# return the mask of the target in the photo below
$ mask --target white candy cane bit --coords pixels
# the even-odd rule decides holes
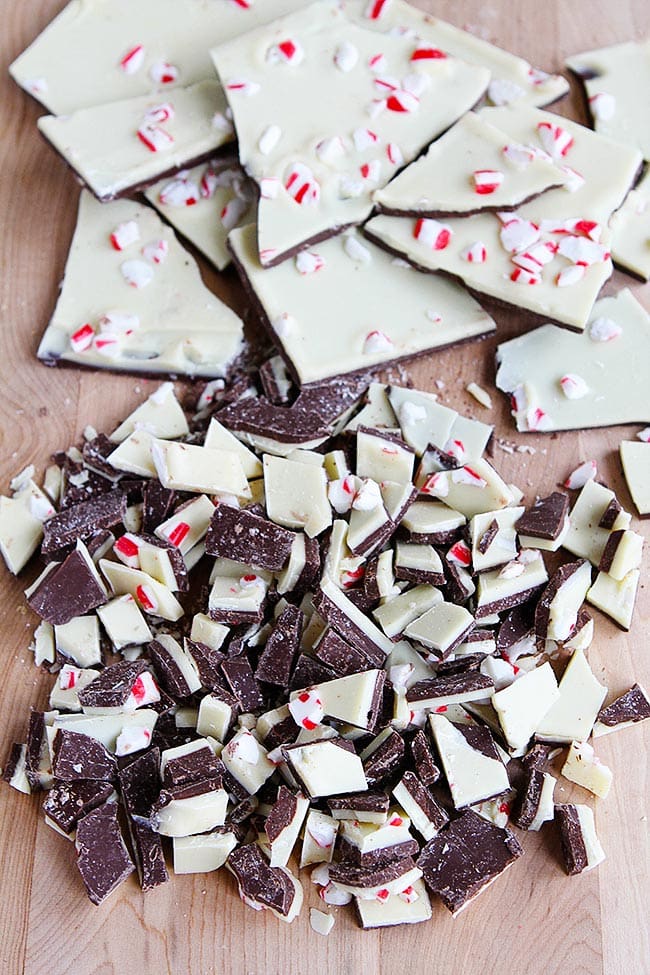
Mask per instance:
[[[398,894],[399,898],[408,904],[413,903],[418,900],[419,894],[412,885],[410,885]]]
[[[347,512],[351,509],[354,498],[361,485],[361,480],[353,474],[350,474],[345,477],[331,481],[328,486],[328,498],[332,506],[337,513],[342,514]]]
[[[525,169],[534,159],[535,155],[531,148],[517,143],[504,145],[502,152],[506,159],[519,169]]]
[[[24,86],[27,91],[36,96],[44,94],[48,91],[48,84],[46,78],[42,77],[39,77],[31,79],[25,81]]]
[[[466,451],[464,443],[459,439],[449,439],[445,445],[444,449],[446,453],[455,458],[460,463],[462,463],[466,455]]]
[[[411,113],[416,111],[419,107],[420,102],[419,97],[410,91],[403,89],[395,89],[387,98],[385,104],[387,110],[397,113]]]
[[[524,270],[536,275],[540,273],[542,267],[551,261],[557,252],[558,245],[551,241],[540,241],[523,252],[514,255],[510,258],[514,264]]]
[[[580,399],[587,395],[589,391],[587,384],[583,378],[576,374],[572,373],[566,373],[560,380],[560,386],[565,397],[572,400],[576,399]]]
[[[287,38],[276,44],[272,45],[268,50],[266,56],[267,62],[273,64],[280,64],[297,65],[301,63],[304,58],[304,50],[298,40]]]
[[[467,544],[463,541],[459,540],[450,547],[446,554],[446,561],[465,568],[469,567],[471,563],[471,550]]]
[[[230,742],[225,748],[230,749],[230,754],[247,763],[253,765],[259,761],[260,751],[260,747],[258,742],[254,735],[249,732],[245,731],[239,738]]]
[[[217,112],[212,116],[211,123],[211,127],[225,134],[230,134],[234,133],[234,126],[232,120],[227,117],[223,112]]]
[[[650,443],[650,427],[647,427],[640,431],[636,435],[637,439],[645,443]]]
[[[568,476],[564,482],[564,487],[571,490],[579,489],[585,486],[587,482],[594,479],[597,475],[597,463],[593,460],[589,460],[581,464]]]
[[[255,573],[250,572],[239,578],[239,586],[240,590],[250,590],[264,585],[264,580]]]
[[[176,178],[162,188],[159,194],[159,201],[164,205],[179,207],[195,205],[198,201],[200,193],[198,186],[192,181],[180,178]]]
[[[229,0],[232,4],[242,9],[247,10],[251,8],[254,4],[254,0]]]
[[[437,497],[446,497],[449,493],[449,481],[447,472],[437,472],[428,477],[420,489],[420,493],[427,495],[433,495]]]
[[[488,98],[491,103],[496,106],[502,106],[510,104],[524,96],[527,92],[519,85],[506,79],[493,78],[488,85],[487,94]]]
[[[127,312],[113,311],[108,311],[99,319],[99,330],[102,335],[128,335],[140,327],[140,323],[139,316]]]
[[[235,197],[227,202],[222,209],[220,215],[221,222],[224,228],[228,231],[236,227],[241,220],[248,209],[248,204],[245,200]]]
[[[290,713],[295,722],[298,726],[307,730],[313,730],[321,723],[324,716],[324,712],[322,702],[317,693],[312,690],[305,690],[299,694],[296,698],[289,702],[288,707]]]
[[[298,205],[317,205],[320,199],[320,186],[309,167],[301,163],[295,163],[290,166],[285,179],[285,189]]]
[[[375,77],[374,84],[379,91],[387,93],[395,91],[400,88],[400,82],[396,77],[385,75]]]
[[[175,111],[173,105],[169,102],[164,102],[151,107],[146,112],[143,120],[145,124],[158,125],[173,120],[175,116]]]
[[[451,471],[451,480],[455,483],[477,488],[482,489],[487,486],[487,481],[478,474],[470,466],[466,466]]]
[[[401,84],[401,88],[406,91],[419,98],[427,90],[431,83],[429,76],[419,71],[413,71],[403,78]]]
[[[364,180],[375,184],[379,182],[381,171],[381,164],[379,160],[372,160],[361,165],[360,170],[361,175]]]
[[[119,757],[134,753],[148,747],[151,741],[151,731],[145,727],[124,727],[118,736],[116,742],[116,755]]]
[[[282,132],[281,127],[275,124],[271,124],[264,129],[258,140],[258,150],[263,155],[269,155],[277,145],[281,138]]]
[[[562,238],[558,246],[558,252],[573,263],[588,266],[608,260],[611,253],[601,244],[582,236],[568,235]]]
[[[357,48],[349,41],[344,41],[336,48],[333,59],[335,65],[341,72],[346,73],[352,71],[357,64],[359,59],[359,53]]]
[[[74,688],[78,682],[81,672],[79,669],[71,665],[65,664],[60,671],[58,683],[60,688],[63,690],[69,690]]]
[[[199,184],[199,190],[201,198],[206,199],[211,199],[216,191],[219,184],[219,181],[216,173],[209,167],[204,171]]]
[[[516,559],[523,564],[528,565],[542,558],[541,552],[537,549],[522,549]]]
[[[325,266],[325,262],[319,254],[308,251],[302,251],[296,255],[295,262],[296,270],[302,275],[312,274],[320,270]]]
[[[281,181],[276,177],[265,177],[260,180],[260,194],[263,199],[276,199],[278,195],[281,184]]]
[[[567,166],[563,166],[561,169],[565,177],[565,181],[562,187],[568,192],[574,193],[581,188],[585,183],[585,178],[576,170]]]
[[[525,570],[525,567],[523,563],[517,560],[513,560],[506,564],[499,572],[499,578],[508,579],[515,578],[523,574]]]
[[[169,248],[168,242],[162,238],[158,240],[152,241],[142,247],[141,253],[147,260],[151,261],[155,264],[160,264],[164,262],[168,254]]]
[[[616,112],[616,101],[615,96],[606,92],[599,92],[589,96],[589,108],[594,121],[607,121],[613,118]]]
[[[386,153],[390,163],[395,166],[401,166],[405,160],[401,149],[398,144],[392,142],[387,144],[386,149]]]
[[[378,53],[371,56],[368,61],[368,66],[371,71],[372,72],[377,74],[385,71],[387,66],[387,59],[383,53]]]
[[[121,344],[121,338],[116,334],[108,334],[106,335],[96,335],[93,340],[92,347],[96,352],[106,358],[117,358],[120,352]]]
[[[398,407],[398,417],[401,425],[407,425],[421,422],[426,420],[427,413],[424,407],[408,401],[406,401]]]
[[[355,148],[359,152],[361,152],[376,145],[379,141],[379,136],[372,130],[367,128],[359,127],[354,130],[352,136]]]
[[[408,681],[414,671],[414,665],[409,663],[399,665],[395,665],[389,668],[389,679],[394,688],[400,688],[405,689]]]
[[[545,71],[532,67],[530,67],[528,71],[528,75],[530,83],[535,86],[542,85],[550,79],[551,75]]]
[[[312,871],[310,877],[313,884],[320,886],[326,886],[330,883],[329,872],[329,865],[326,863],[320,863]]]
[[[351,588],[363,579],[365,575],[365,566],[362,563],[353,569],[342,569],[339,577],[343,588]],[[343,560],[342,564],[346,562],[352,562],[355,560]]]
[[[555,279],[556,286],[560,287],[571,286],[581,281],[585,274],[585,267],[582,265],[570,265],[558,273]]]
[[[354,199],[360,197],[366,190],[364,180],[345,175],[339,180],[339,198],[344,199]]]
[[[348,257],[354,261],[366,265],[371,263],[372,258],[370,249],[361,242],[356,236],[351,235],[344,238],[344,250]]]
[[[339,136],[334,136],[319,141],[316,145],[315,152],[318,158],[322,161],[327,163],[331,163],[345,155],[346,149],[343,139]]]
[[[335,906],[343,906],[349,903],[352,899],[352,894],[338,887],[332,881],[322,888],[319,894],[325,903]],[[381,0],[376,0],[376,2],[381,2]]]
[[[452,235],[452,231],[449,226],[434,219],[424,218],[419,218],[415,224],[413,234],[414,238],[420,241],[433,250],[443,250],[449,245]]]
[[[328,849],[332,847],[336,836],[337,831],[336,827],[329,823],[315,822],[307,826],[307,831],[317,846],[323,849]]]
[[[539,407],[532,407],[527,411],[525,419],[526,425],[528,430],[538,432],[542,432],[548,430],[552,427],[552,422],[550,416],[543,410]]]
[[[275,318],[272,324],[273,328],[277,335],[281,338],[285,337],[295,330],[296,326],[296,320],[289,313],[285,312]]]
[[[54,508],[50,502],[43,496],[32,496],[29,499],[29,509],[32,517],[41,522],[45,521],[56,513]]]
[[[170,150],[174,144],[174,137],[159,126],[145,123],[137,131],[137,135],[141,142],[152,152],[162,152]]]
[[[127,284],[138,289],[143,288],[150,284],[153,279],[154,272],[150,265],[139,259],[127,260],[120,265],[120,270]]]
[[[475,192],[480,195],[489,195],[496,191],[501,185],[504,179],[504,173],[499,170],[475,170],[472,177],[474,182]]]
[[[541,283],[541,277],[536,273],[525,270],[521,267],[517,267],[510,273],[510,280],[515,283],[526,285],[535,285]]]
[[[179,70],[177,66],[163,60],[154,63],[149,70],[149,75],[155,84],[166,85],[172,84],[177,81],[179,74]]]
[[[231,78],[226,83],[225,87],[229,92],[243,95],[249,97],[253,96],[259,92],[261,87],[259,83],[246,80],[242,78]]]
[[[490,396],[488,392],[475,382],[470,382],[466,387],[466,391],[481,405],[487,409],[491,409],[493,404]]]
[[[135,598],[139,606],[147,612],[151,612],[155,613],[158,607],[158,603],[155,597],[153,590],[148,586],[144,584],[141,584],[136,587]]]
[[[599,317],[592,322],[589,327],[589,335],[592,341],[605,342],[610,341],[619,337],[623,331],[622,327],[611,319],[604,317]]]
[[[130,220],[119,224],[110,235],[110,242],[115,250],[121,251],[139,240],[140,236],[138,223],[134,220]]]
[[[93,326],[89,323],[85,323],[70,336],[70,346],[75,353],[79,353],[85,351],[91,347],[95,334]]]
[[[430,308],[425,311],[425,315],[428,320],[436,324],[441,323],[443,319],[439,312],[435,309]],[[406,265],[406,266],[410,268],[410,265]]]
[[[373,330],[366,335],[363,347],[364,354],[373,355],[387,353],[394,351],[394,343],[384,332],[377,330]]]
[[[352,509],[363,511],[370,511],[375,510],[383,504],[382,497],[379,485],[373,479],[364,479],[361,484],[354,497],[352,504]]]
[[[366,105],[366,113],[371,119],[375,119],[385,111],[387,107],[386,99],[375,99]]]
[[[499,233],[502,246],[510,253],[515,253],[528,249],[540,239],[540,228],[532,222],[510,214],[509,218],[503,224]]]
[[[479,264],[484,263],[487,259],[487,251],[485,246],[482,242],[478,241],[473,244],[466,247],[460,252],[460,258],[470,263],[475,263]]]
[[[525,387],[520,384],[511,393],[511,403],[513,414],[526,410],[528,407],[528,399]]]
[[[145,55],[145,47],[141,44],[137,44],[124,55],[119,62],[119,66],[125,74],[130,75],[135,74],[143,66]]]
[[[369,0],[364,12],[365,18],[373,20],[379,20],[387,13],[391,0]]]
[[[547,121],[543,121],[537,124],[537,129],[541,144],[546,152],[554,159],[558,159],[567,155],[574,143],[574,139],[567,130],[558,125],[555,125]]]

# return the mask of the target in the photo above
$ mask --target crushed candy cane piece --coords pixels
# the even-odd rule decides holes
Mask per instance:
[[[466,387],[466,391],[481,405],[487,409],[491,409],[493,404],[490,396],[488,392],[475,382],[470,382]]]
[[[110,236],[110,241],[114,249],[119,251],[123,250],[140,239],[138,222],[134,220],[130,220],[118,225]]]
[[[351,235],[345,237],[344,244],[344,250],[348,257],[357,262],[364,264],[370,264],[372,259],[370,250],[356,237]]]
[[[545,151],[550,155],[552,159],[558,159],[567,155],[567,154],[574,144],[574,140],[570,133],[559,125],[555,125],[547,121],[543,121],[537,124],[538,134],[542,145]]]
[[[174,144],[174,137],[158,126],[145,123],[137,131],[137,135],[141,142],[152,152],[159,152],[169,150]]]
[[[567,399],[578,399],[582,398],[588,394],[589,389],[584,379],[577,374],[569,373],[563,376],[560,380],[560,386],[564,394]]]
[[[313,730],[321,723],[324,716],[323,704],[315,691],[306,690],[302,692],[288,704],[288,708],[293,718],[297,725],[308,730]]]
[[[515,283],[527,285],[535,285],[540,283],[541,279],[539,275],[533,272],[528,271],[521,267],[517,267],[511,272],[510,279]]]
[[[387,11],[390,5],[391,0],[370,0],[365,9],[365,17],[372,20],[377,20],[382,18],[382,17]]]
[[[563,269],[556,277],[555,282],[558,287],[570,286],[576,284],[584,277],[585,271],[585,266],[576,264]]]
[[[77,353],[83,352],[91,347],[95,334],[93,327],[90,323],[85,323],[70,336],[70,344],[73,351]]]
[[[138,259],[135,259],[123,262],[120,266],[120,270],[126,282],[131,286],[140,289],[145,287],[150,284],[153,279],[154,272],[150,265]]]
[[[238,78],[234,78],[227,81],[225,86],[228,91],[241,94],[248,97],[253,96],[259,92],[261,87],[259,83],[253,82]]]
[[[425,218],[421,218],[416,221],[413,233],[414,237],[433,250],[443,250],[449,245],[452,235],[452,231],[450,227],[434,219]]]
[[[169,245],[167,241],[163,239],[152,241],[142,247],[141,253],[146,259],[151,261],[156,264],[162,264],[167,257],[169,250]]]
[[[300,251],[295,258],[295,265],[298,272],[303,275],[314,273],[322,269],[326,265],[321,256],[313,252],[307,251]]]
[[[143,66],[145,55],[145,49],[142,44],[138,44],[129,50],[122,58],[119,63],[120,68],[128,75],[135,74]]]
[[[472,263],[484,263],[487,259],[487,251],[485,246],[482,242],[478,241],[473,244],[468,246],[461,251],[460,256],[463,260]]]
[[[390,352],[394,350],[394,344],[390,338],[384,333],[378,330],[373,330],[367,334],[364,342],[363,351],[365,354],[372,355]]]
[[[473,179],[476,193],[480,195],[487,195],[496,191],[502,185],[504,178],[504,173],[496,170],[476,170],[473,174]]]
[[[592,116],[595,121],[607,121],[613,118],[616,112],[616,97],[610,93],[603,92],[599,92],[589,96],[589,108]]]
[[[512,143],[503,147],[503,155],[518,168],[524,169],[534,160],[535,154],[531,148],[520,144]]]
[[[581,489],[589,481],[593,479],[597,476],[597,465],[594,460],[590,460],[581,464],[568,476],[564,482],[564,487],[571,490]]]
[[[390,111],[398,113],[410,113],[416,111],[419,106],[419,99],[417,95],[412,92],[405,89],[395,89],[386,100],[386,108]]]
[[[149,70],[149,75],[155,84],[168,85],[177,81],[179,74],[179,69],[174,65],[168,62],[162,60],[154,63]]]
[[[115,754],[119,757],[125,756],[148,747],[151,740],[151,732],[147,727],[124,727],[117,738]]]
[[[198,201],[200,193],[198,186],[194,182],[182,178],[178,178],[173,180],[160,190],[159,196],[159,200],[162,204],[179,207],[195,205]]]
[[[522,87],[514,82],[506,79],[493,78],[488,85],[487,94],[490,102],[496,106],[504,106],[512,103],[527,94]]]
[[[258,150],[263,155],[269,155],[277,145],[281,138],[282,134],[281,128],[275,124],[271,124],[264,129],[258,141]]]
[[[464,567],[469,567],[471,563],[471,550],[465,541],[459,540],[453,544],[447,552],[445,557],[448,562]]]
[[[510,253],[515,253],[528,249],[540,239],[540,230],[538,226],[530,221],[509,214],[502,226],[499,233],[502,246]]]
[[[336,49],[334,56],[334,63],[339,70],[345,73],[352,71],[358,62],[359,56],[358,50],[350,41],[343,41]]]
[[[599,317],[592,322],[589,327],[589,336],[593,341],[604,342],[610,341],[619,337],[622,333],[622,327],[611,319],[604,317]]]
[[[320,186],[309,167],[301,163],[294,163],[289,169],[285,181],[285,188],[291,197],[300,205],[313,205],[318,204],[320,197]]]
[[[352,136],[355,148],[359,153],[377,144],[379,140],[379,138],[375,132],[367,128],[358,127],[354,130]]]

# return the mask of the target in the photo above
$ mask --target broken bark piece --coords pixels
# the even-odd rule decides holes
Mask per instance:
[[[108,601],[108,593],[82,541],[78,541],[76,549],[72,552],[60,563],[50,563],[47,568],[30,588],[26,592],[27,601],[33,610],[43,619],[56,626],[63,625]]]
[[[284,688],[288,688],[290,675],[295,658],[299,650],[303,625],[303,614],[296,606],[288,605],[277,619],[263,651],[260,656],[255,673],[256,678],[270,684]]]
[[[145,891],[169,880],[160,835],[152,829],[149,823],[153,807],[159,798],[160,790],[159,762],[160,756],[158,749],[154,748],[135,759],[119,771],[118,776],[121,794],[128,816],[128,826],[141,886]]]
[[[555,806],[555,816],[560,834],[564,863],[566,871],[570,876],[592,869],[605,859],[605,855],[599,842],[595,830],[593,811],[585,805],[559,804]]]
[[[630,725],[650,718],[650,698],[639,684],[634,684],[632,688],[601,710],[598,715],[593,731],[595,738]]]
[[[298,880],[284,867],[271,867],[257,844],[247,844],[234,849],[227,860],[227,866],[237,879],[240,895],[247,902],[262,908],[267,908],[283,920],[291,922],[299,913],[303,897],[302,888]]]
[[[238,658],[225,660],[222,665],[222,671],[234,696],[237,700],[243,712],[252,712],[260,710],[264,707],[264,698],[252,668],[246,656],[242,655]]]
[[[117,770],[115,759],[100,742],[86,734],[82,734],[69,730],[58,728],[52,746],[52,767],[55,778],[68,782],[84,780],[114,781]]]
[[[97,905],[101,904],[135,869],[123,840],[117,817],[117,803],[107,802],[101,806],[89,812],[78,822],[75,844],[78,855],[77,864],[83,882],[91,902]]]
[[[113,786],[109,782],[95,781],[87,781],[65,782],[59,781],[48,791],[43,807],[47,820],[51,821],[59,830],[70,836],[74,833],[78,821],[91,811],[105,803],[113,793]]]
[[[55,515],[45,523],[42,547],[43,554],[49,554],[76,542],[79,538],[83,539],[100,530],[110,528],[121,523],[126,512],[126,496],[122,490],[113,490],[101,496],[75,505]]]
[[[245,509],[240,509],[221,503],[215,508],[205,541],[206,551],[209,555],[220,556],[245,563],[250,566],[264,568],[277,572],[283,568],[291,552],[294,534],[266,519],[251,513]]]

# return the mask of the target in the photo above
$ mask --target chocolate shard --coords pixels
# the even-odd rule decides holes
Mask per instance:
[[[237,700],[243,712],[255,712],[264,708],[264,697],[249,661],[247,657],[243,655],[233,659],[226,659],[222,665],[222,671],[233,694]]]
[[[352,646],[332,628],[328,627],[313,648],[315,658],[331,669],[338,676],[347,676],[354,673],[358,673],[367,669],[367,657]]]
[[[425,679],[418,682],[407,690],[406,697],[408,702],[417,702],[430,699],[434,700],[451,697],[458,695],[472,694],[484,691],[483,697],[489,697],[494,687],[494,683],[491,678],[476,671],[469,671]]]
[[[329,425],[333,423],[362,399],[368,388],[371,377],[367,374],[333,376],[320,382],[303,386],[295,404],[305,409],[312,410],[320,416],[323,422]]]
[[[623,510],[622,506],[614,496],[610,501],[601,518],[598,524],[599,527],[610,530],[615,523],[618,517]]]
[[[569,510],[569,496],[560,492],[554,492],[547,497],[539,500],[531,507],[527,509],[515,525],[518,534],[531,536],[552,541],[558,537],[562,529]]]
[[[14,742],[11,746],[9,756],[2,772],[2,779],[12,786],[16,786],[16,779],[19,778],[24,781],[23,776],[25,772],[26,754],[27,750],[25,744]],[[21,787],[20,791],[29,791],[28,782],[26,788]]]
[[[65,781],[92,780],[111,781],[115,779],[117,770],[115,757],[109,753],[102,743],[86,735],[59,728],[54,738],[52,749],[52,767],[55,778]]]
[[[538,767],[530,764],[524,771],[523,779],[519,787],[519,793],[513,808],[511,818],[513,823],[521,829],[528,830],[534,821],[538,811],[544,782],[544,772]]]
[[[105,668],[95,679],[78,693],[79,701],[83,708],[118,708],[124,705],[129,697],[138,678],[146,669],[146,663],[139,659],[132,662],[124,660]]]
[[[293,589],[293,596],[297,599],[302,597],[314,587],[320,574],[321,562],[320,546],[317,537],[311,538],[305,535],[304,539],[305,553],[305,563]]]
[[[420,848],[416,839],[409,840],[363,853],[355,846],[342,839],[338,846],[342,862],[355,866],[369,873],[373,873],[397,861],[402,861],[406,858],[416,857]]]
[[[226,822],[236,826],[245,823],[247,819],[254,815],[259,805],[259,799],[254,795],[245,798],[232,807],[227,816]]]
[[[177,498],[176,492],[163,487],[159,479],[153,478],[146,482],[143,491],[143,506],[142,510],[143,522],[143,531],[147,533],[153,533],[158,526],[167,519]]]
[[[159,681],[162,686],[174,700],[187,698],[191,695],[192,689],[189,685],[186,678],[178,664],[168,649],[159,640],[154,640],[149,643],[148,648],[149,655]]]
[[[449,816],[446,812],[433,797],[429,791],[414,772],[406,771],[401,779],[400,784],[430,823],[438,830],[442,829],[449,820]]]
[[[245,509],[236,508],[221,502],[215,508],[205,541],[206,551],[209,555],[218,556],[241,562],[256,568],[264,568],[273,571],[281,571],[289,557],[295,533]]]
[[[607,573],[610,569],[615,558],[616,552],[624,537],[626,531],[622,530],[612,531],[608,538],[598,566],[599,571]]]
[[[441,771],[436,764],[431,746],[428,741],[424,732],[420,730],[415,735],[410,744],[410,749],[416,772],[421,783],[425,786],[433,784],[441,777]]]
[[[84,546],[80,542],[78,547],[67,556],[63,562],[41,576],[27,597],[28,604],[42,619],[54,625],[62,625],[107,602],[108,595]]]
[[[285,363],[280,356],[274,356],[260,365],[258,372],[263,391],[267,399],[274,405],[286,405],[290,400],[293,390],[293,383],[287,371]]]
[[[33,710],[30,714],[26,745],[25,770],[29,784],[32,790],[37,790],[43,787],[41,776],[41,762],[48,750],[45,726],[45,717],[43,711]]]
[[[559,830],[563,857],[566,870],[569,875],[576,875],[582,872],[588,865],[588,855],[583,837],[582,828],[576,806],[572,804],[555,804],[555,819]]]
[[[142,890],[149,890],[165,882],[169,879],[160,835],[151,829],[149,821],[153,807],[158,799],[160,791],[160,754],[158,748],[152,748],[132,761],[120,770],[118,775],[121,793],[128,817],[128,826]]]
[[[572,576],[586,564],[586,559],[581,559],[574,562],[567,563],[558,568],[547,585],[542,592],[535,608],[534,624],[537,650],[543,652],[546,642],[550,621],[551,605],[563,586],[568,583]]]
[[[523,605],[515,608],[506,615],[497,632],[496,646],[497,652],[502,655],[507,654],[511,647],[523,640],[530,635],[532,638],[534,627],[534,606]],[[531,653],[534,648],[531,643]]]
[[[70,509],[81,503],[87,502],[93,499],[97,499],[113,490],[116,482],[94,471],[87,469],[82,462],[75,461],[66,456],[63,467],[62,491],[59,506],[60,513]]]
[[[477,546],[478,551],[482,554],[486,554],[490,546],[496,537],[499,531],[499,526],[497,521],[494,518],[490,523],[487,528],[478,541]]]
[[[221,764],[207,742],[203,747],[183,755],[169,759],[166,763],[163,776],[163,786],[168,789],[178,786],[183,786],[193,782],[215,778],[221,775]]]
[[[236,848],[230,855],[226,864],[236,877],[241,897],[271,909],[285,917],[289,915],[296,895],[296,889],[288,873],[280,867],[271,867],[258,846],[252,843]]]
[[[361,889],[371,888],[389,883],[414,869],[416,865],[412,858],[408,856],[400,860],[396,860],[375,868],[369,868],[357,865],[348,861],[343,861],[331,864],[329,871],[330,879],[334,882]]]
[[[378,645],[319,588],[314,598],[314,606],[319,615],[353,646],[362,653],[373,666],[381,666],[385,663],[386,654],[382,648]]]
[[[107,461],[107,457],[115,450],[115,444],[104,433],[100,433],[91,440],[84,442],[82,449],[83,462],[86,468],[94,471],[111,481],[116,482],[125,476],[123,471],[118,470]]]
[[[529,768],[535,768],[544,771],[551,751],[551,746],[537,741],[522,758],[522,763]]]
[[[91,902],[99,906],[136,868],[124,843],[118,821],[116,803],[109,802],[91,811],[78,822],[76,835],[77,865]]]
[[[296,814],[298,806],[296,797],[286,786],[281,785],[278,790],[277,797],[265,821],[264,829],[269,842],[273,843],[292,822]]]
[[[482,653],[474,653],[464,655],[454,659],[441,661],[437,668],[437,672],[438,676],[443,676],[464,673],[470,671],[478,671],[481,664],[487,655]]]
[[[454,916],[464,908],[524,852],[512,831],[495,826],[471,810],[467,810],[427,843],[417,861],[429,889],[440,897],[447,908]]]
[[[203,643],[185,637],[184,648],[195,664],[203,688],[209,691],[225,692],[222,681],[221,664],[226,659],[225,655]]]
[[[43,804],[44,813],[55,825],[65,833],[69,835],[73,833],[79,820],[92,810],[104,804],[113,793],[113,788],[110,783],[103,781],[90,781],[64,782],[58,781],[48,792]]]
[[[280,746],[294,743],[298,734],[298,728],[292,716],[289,716],[273,725],[266,736],[262,741],[265,748],[270,751]]]
[[[475,591],[475,586],[472,580],[470,573],[462,567],[450,562],[446,562],[445,569],[447,575],[446,590],[446,596],[447,600],[457,605],[463,605],[472,596]],[[471,634],[467,634],[466,639]]]
[[[106,529],[122,523],[127,508],[127,498],[122,490],[112,490],[104,495],[84,501],[58,513],[44,523],[44,535],[41,549],[43,554],[51,553],[74,543],[79,538],[85,538],[102,529]]]
[[[247,397],[222,408],[218,414],[219,421],[227,428],[233,431],[251,433],[281,442],[294,443],[305,443],[326,438],[330,432],[330,424],[323,421],[321,414],[309,405],[297,401],[290,407],[276,406],[263,397]]]
[[[391,776],[397,774],[404,761],[405,746],[402,737],[392,729],[381,743],[363,762],[364,770],[369,787],[372,788]]]
[[[296,606],[289,604],[278,617],[264,649],[261,653],[255,673],[257,679],[282,688],[287,689],[294,660],[299,651],[303,626],[303,614]]]
[[[605,707],[599,712],[597,721],[609,728],[613,728],[620,724],[632,722],[638,722],[650,718],[650,700],[640,685],[636,683],[627,692]]]
[[[295,668],[290,681],[290,690],[300,689],[331,680],[337,677],[336,673],[322,662],[307,654],[300,654],[297,659]],[[364,670],[367,665],[367,660],[364,664]]]
[[[332,812],[349,810],[355,812],[387,813],[389,808],[390,801],[388,795],[383,792],[362,792],[339,796],[329,796],[326,803]]]

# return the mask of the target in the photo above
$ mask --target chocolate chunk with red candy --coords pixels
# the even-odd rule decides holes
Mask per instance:
[[[236,878],[242,898],[273,910],[284,916],[288,916],[296,895],[296,890],[290,878],[282,868],[270,866],[257,844],[252,843],[236,848],[229,856],[227,865]]]
[[[404,760],[405,747],[403,739],[396,731],[392,730],[376,749],[363,761],[364,770],[369,787],[371,788],[382,782],[390,776],[396,774],[402,765]]]
[[[92,810],[104,804],[113,793],[113,786],[106,781],[91,781],[64,782],[58,781],[48,792],[43,804],[44,813],[60,830],[69,835],[73,833],[79,820]]]
[[[216,507],[205,540],[206,551],[208,555],[218,556],[241,562],[252,567],[280,571],[289,557],[295,534],[256,514],[252,514],[246,509],[240,509],[220,502]]]
[[[433,784],[440,778],[441,772],[436,764],[432,750],[424,732],[420,730],[415,735],[410,744],[410,749],[416,772],[421,783],[425,786]]]
[[[650,718],[650,701],[641,686],[637,683],[623,695],[601,710],[597,719],[599,723],[609,728],[613,728],[620,724],[632,722],[638,722]]]
[[[222,665],[222,671],[229,685],[243,712],[253,712],[263,709],[265,704],[263,695],[247,657],[243,655],[233,659],[227,659]]]
[[[552,541],[558,537],[563,527],[569,508],[569,499],[566,494],[559,492],[554,492],[547,497],[539,500],[531,507],[527,509],[515,525],[516,531],[521,535],[525,535]]]
[[[276,620],[272,631],[260,656],[255,673],[257,679],[282,688],[288,688],[290,675],[296,655],[299,651],[303,625],[303,615],[299,608],[289,604]]]
[[[314,657],[333,671],[337,677],[347,676],[354,673],[358,673],[367,669],[367,658],[359,651],[346,642],[334,629],[328,627],[313,647]]]
[[[27,601],[31,608],[44,620],[54,625],[62,625],[107,602],[108,595],[90,558],[84,550],[77,548],[67,556],[59,565],[52,563],[54,567],[40,578],[27,596]]]
[[[52,767],[55,778],[65,781],[90,780],[113,781],[117,771],[115,757],[107,751],[103,744],[87,735],[59,728],[54,738],[52,748]]]
[[[132,662],[124,660],[105,668],[86,687],[79,691],[78,698],[83,708],[118,708],[124,705],[133,691],[136,682],[140,676],[146,669],[146,663],[139,659]]]
[[[147,481],[143,489],[143,507],[142,511],[143,521],[143,530],[148,533],[153,533],[156,528],[167,519],[177,498],[177,492],[164,488],[160,481],[154,478]]]
[[[122,523],[126,512],[127,500],[123,490],[112,490],[100,497],[79,503],[55,515],[44,523],[44,535],[41,549],[43,554],[50,553],[74,543],[79,538],[85,538],[102,529],[106,529]]]
[[[183,786],[193,782],[220,777],[222,764],[207,743],[202,747],[189,753],[172,758],[166,762],[163,777],[163,786],[168,789],[179,786]]]
[[[128,825],[142,890],[152,889],[169,879],[160,835],[147,824],[154,805],[158,800],[160,792],[160,754],[158,748],[153,748],[135,759],[119,771],[118,775],[121,793],[128,816]]]
[[[219,421],[229,430],[249,433],[282,442],[295,443],[303,443],[326,438],[330,432],[330,424],[325,422],[316,410],[297,401],[290,407],[276,406],[263,397],[247,397],[222,408],[218,414]]]
[[[362,889],[388,884],[414,869],[416,865],[410,855],[399,860],[394,860],[377,867],[367,867],[358,865],[348,861],[342,861],[331,864],[329,871],[330,879],[335,882]]]
[[[611,529],[615,523],[623,508],[615,497],[613,497],[607,506],[597,526],[606,529]]]
[[[124,843],[118,821],[116,803],[108,802],[82,817],[77,826],[76,845],[78,856],[77,865],[91,902],[98,905],[136,869]]]
[[[559,829],[563,858],[566,870],[569,875],[576,875],[582,872],[588,865],[588,855],[583,837],[582,828],[576,806],[572,804],[555,804],[555,819]]]
[[[455,915],[464,908],[524,852],[512,831],[495,826],[471,810],[467,810],[425,845],[416,863],[422,871],[427,887],[441,898],[445,906]]]

